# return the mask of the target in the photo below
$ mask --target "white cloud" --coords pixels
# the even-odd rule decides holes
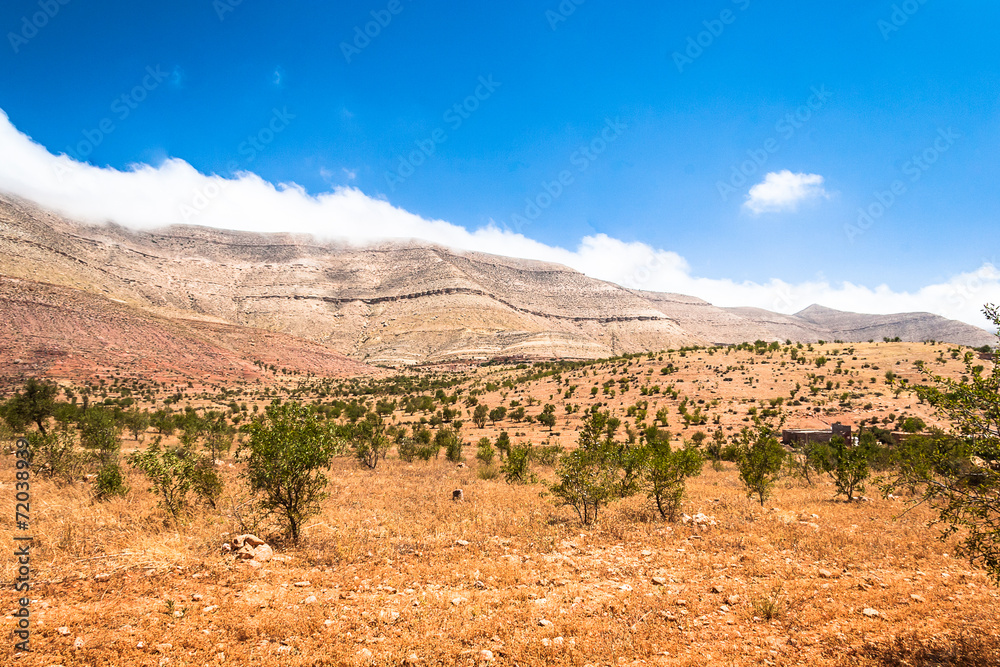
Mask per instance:
[[[766,174],[764,181],[752,187],[743,206],[756,215],[767,212],[795,211],[800,203],[816,199],[830,197],[823,187],[824,177],[817,174],[793,173],[788,170]]]
[[[95,223],[113,221],[139,229],[175,224],[190,224],[257,232],[301,232],[360,244],[390,238],[416,238],[451,247],[561,263],[593,277],[640,289],[696,295],[720,306],[754,306],[785,313],[795,312],[815,303],[842,310],[873,313],[928,311],[981,326],[988,326],[980,311],[984,302],[1000,302],[1000,271],[992,263],[914,292],[896,292],[884,285],[872,288],[846,283],[836,285],[823,281],[791,284],[775,279],[763,284],[695,277],[682,256],[638,242],[625,242],[600,233],[582,238],[575,250],[550,246],[490,224],[474,231],[440,220],[428,220],[369,196],[354,187],[340,186],[330,192],[313,197],[295,184],[272,184],[247,171],[232,179],[201,174],[183,160],[171,159],[157,167],[141,164],[124,171],[78,163],[65,155],[55,156],[13,127],[0,110],[0,190],[27,199],[75,219]]]

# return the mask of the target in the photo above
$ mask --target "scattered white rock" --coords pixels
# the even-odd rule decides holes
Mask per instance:
[[[374,656],[371,650],[367,648],[363,648],[356,653],[359,659],[365,662],[373,662]]]
[[[63,626],[58,628],[57,627],[57,631],[60,635],[64,636],[68,636],[70,633],[68,627]]]
[[[667,578],[660,576],[655,576],[650,579],[654,585],[665,586],[667,583]]]
[[[309,605],[310,604],[315,604],[317,601],[317,597],[314,595],[310,595],[303,600],[303,604]]]
[[[311,586],[311,582],[307,581],[298,581],[300,582],[295,582],[293,585],[297,587],[307,587]]]
[[[538,625],[542,627],[552,627],[553,623],[552,622],[548,620],[543,618],[538,621]]]
[[[468,601],[467,598],[463,597],[456,597],[451,600],[451,604],[456,606],[460,606]]]
[[[458,539],[460,540],[456,540],[456,545],[465,547],[470,545],[470,542],[462,539]]]
[[[925,598],[922,596],[918,594],[910,594],[910,599],[916,602],[921,603],[925,602]]]
[[[872,618],[880,616],[880,612],[875,609],[867,607],[862,610],[862,614],[868,617],[872,617]]]
[[[490,661],[494,660],[494,655],[491,650],[486,649],[480,650],[480,659],[486,661]]]

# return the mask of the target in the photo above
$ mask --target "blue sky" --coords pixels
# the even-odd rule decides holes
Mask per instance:
[[[824,1],[600,2],[590,0],[433,3],[414,0],[274,3],[249,0],[182,0],[166,3],[7,0],[0,9],[0,107],[17,133],[4,148],[11,175],[0,188],[83,217],[145,226],[179,221],[237,227],[251,224],[224,200],[294,182],[298,198],[275,228],[349,235],[359,225],[380,236],[405,233],[469,247],[562,261],[599,277],[642,288],[693,293],[726,306],[727,299],[789,312],[819,300],[833,307],[872,311],[923,309],[976,322],[977,300],[1000,300],[998,265],[1000,52],[996,36],[1000,6],[990,1]],[[85,187],[43,187],[24,178],[30,145],[98,167],[86,182],[149,165],[167,189],[215,176],[241,183],[191,219],[169,205],[159,216],[83,201]],[[310,223],[309,203],[334,192],[351,201]],[[120,198],[116,179],[103,199]]]

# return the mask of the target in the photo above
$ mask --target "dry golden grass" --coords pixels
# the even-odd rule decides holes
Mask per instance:
[[[218,510],[201,509],[180,528],[170,525],[141,478],[130,475],[131,494],[105,503],[92,503],[88,485],[60,486],[39,478],[32,482],[32,654],[15,652],[14,619],[7,615],[0,655],[2,665],[402,665],[456,665],[491,664],[649,665],[999,665],[998,589],[954,554],[955,542],[937,542],[926,507],[906,512],[906,500],[839,503],[826,480],[812,488],[784,480],[763,509],[746,498],[732,463],[690,481],[684,511],[714,516],[715,526],[663,523],[640,496],[607,508],[596,526],[582,527],[570,508],[556,506],[540,484],[519,486],[479,478],[470,446],[465,468],[439,460],[406,464],[392,456],[372,472],[339,458],[330,471],[330,496],[297,545],[282,542],[278,525],[263,523],[254,529],[274,546],[279,557],[256,569],[221,552],[222,542],[244,530],[231,509],[242,493],[237,467],[224,467],[228,487]],[[851,422],[905,412],[935,423],[928,409],[906,394],[895,396],[883,383],[886,369],[919,382],[911,362],[921,359],[954,378],[963,370],[946,345],[829,344],[806,353],[809,365],[792,364],[786,353],[702,352],[606,363],[479,395],[490,407],[533,398],[532,415],[546,402],[557,405],[556,442],[572,447],[581,416],[598,401],[620,417],[637,400],[649,401],[648,424],[660,406],[670,410],[671,432],[682,437],[717,425],[683,428],[676,398],[640,394],[641,385],[672,384],[731,434],[746,423],[749,408],[788,392],[814,372],[845,385],[841,390],[822,391],[799,406],[784,406],[791,427],[815,418]],[[542,442],[549,433],[539,424],[505,421],[479,430],[465,416],[464,438],[470,442],[508,430],[516,441]],[[0,457],[0,541],[14,544],[13,456]],[[16,610],[13,549],[0,559],[0,618]],[[463,392],[524,374],[524,370],[487,368],[474,371]],[[590,398],[590,386],[628,377],[628,393]],[[851,378],[859,395],[843,407],[834,399]],[[395,420],[412,423],[421,416],[396,412]],[[831,359],[822,370],[810,361],[821,354]],[[465,502],[450,501],[455,488],[464,489]],[[679,366],[676,374],[659,375],[668,362]],[[571,398],[560,397],[574,383],[578,388]],[[550,480],[551,469],[535,471]]]
[[[280,558],[255,569],[222,554],[220,544],[239,527],[225,512],[202,511],[178,530],[168,526],[138,477],[128,498],[94,505],[83,487],[58,487],[40,480],[33,485],[34,577],[31,654],[15,654],[12,638],[0,645],[0,662],[13,665],[364,664],[403,664],[413,653],[424,664],[481,664],[483,650],[492,651],[495,664],[879,664],[996,665],[997,589],[928,533],[922,508],[902,515],[902,501],[834,502],[832,486],[779,485],[776,497],[763,508],[747,501],[732,467],[691,480],[686,511],[713,515],[718,525],[705,529],[658,521],[639,497],[609,508],[597,527],[582,528],[568,508],[558,508],[534,486],[515,486],[477,479],[474,464],[462,469],[442,461],[408,464],[391,459],[372,473],[345,459],[331,470],[331,495],[298,546],[273,542]],[[4,614],[14,610],[14,564],[9,556],[2,564]],[[5,512],[0,533],[10,545],[14,525]],[[0,506],[13,506],[13,492],[7,483],[0,492]],[[464,488],[466,502],[450,501],[454,488]],[[861,614],[866,606],[878,610],[876,619]],[[962,659],[940,660],[958,652]]]

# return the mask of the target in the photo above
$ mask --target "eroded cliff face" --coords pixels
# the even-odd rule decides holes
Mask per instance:
[[[115,225],[90,226],[72,222],[22,201],[0,197],[0,274],[52,284],[118,300],[150,314],[216,322],[280,332],[326,345],[359,360],[387,364],[501,357],[552,358],[592,358],[695,344],[732,343],[758,339],[855,340],[901,335],[980,345],[992,342],[988,332],[928,314],[904,315],[881,318],[810,309],[793,317],[749,309],[722,309],[692,297],[629,290],[554,264],[453,250],[414,241],[358,247],[291,234],[256,234],[190,227],[137,231]]]

